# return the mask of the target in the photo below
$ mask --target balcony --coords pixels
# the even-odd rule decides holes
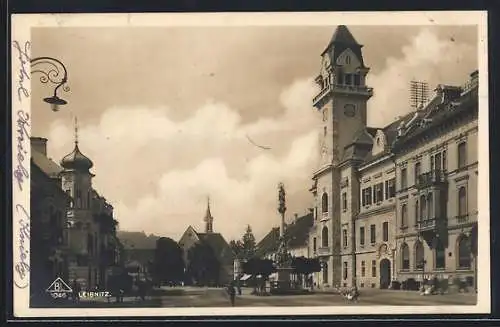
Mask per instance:
[[[440,170],[432,170],[434,171],[427,172],[419,175],[415,185],[417,189],[421,190],[432,186],[437,186],[442,185],[446,183],[446,177],[444,171]]]
[[[326,256],[330,255],[331,251],[330,253],[330,247],[328,246],[322,246],[324,247],[319,247],[317,251],[318,256]]]
[[[323,88],[313,99],[313,106],[316,106],[325,95],[330,91],[343,94],[350,95],[363,95],[370,98],[373,94],[373,88],[365,86],[353,85],[344,85],[336,84],[334,85],[330,85]]]
[[[417,221],[416,228],[419,232],[421,232],[436,231],[442,227],[446,224],[446,219],[442,218],[428,218],[430,219],[420,220],[422,221]]]

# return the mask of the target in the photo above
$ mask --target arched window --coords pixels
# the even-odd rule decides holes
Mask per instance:
[[[401,208],[401,227],[407,227],[408,225],[408,218],[407,205],[405,204],[403,204]]]
[[[470,238],[465,235],[461,235],[458,240],[458,268],[463,269],[470,269],[471,265],[471,259]]]
[[[445,249],[440,239],[436,239],[435,242],[435,268],[438,269],[445,269],[446,264],[445,263],[446,258],[445,255]]]
[[[401,247],[401,251],[402,255],[401,257],[402,261],[401,264],[401,268],[404,270],[409,270],[410,266],[410,257],[409,248],[407,244],[405,243],[403,243]]]
[[[459,208],[458,216],[462,217],[467,215],[467,197],[466,190],[464,186],[460,187],[458,196]]]
[[[436,217],[434,217],[433,200],[433,196],[431,192],[427,197],[427,214],[429,219],[432,219]]]
[[[327,227],[323,227],[322,232],[322,247],[328,247],[329,242],[328,237],[329,237],[328,233],[328,229]]]
[[[415,245],[415,266],[417,270],[423,270],[424,268],[425,263],[424,262],[424,249],[423,245],[421,241],[417,241]]]
[[[426,204],[426,200],[425,195],[422,195],[420,198],[420,220],[427,220]]]
[[[328,213],[328,195],[327,193],[323,193],[322,198],[322,212],[324,213]]]

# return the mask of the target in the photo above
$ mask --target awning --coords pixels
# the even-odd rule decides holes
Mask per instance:
[[[245,281],[252,277],[252,275],[246,274],[240,278],[241,281]]]

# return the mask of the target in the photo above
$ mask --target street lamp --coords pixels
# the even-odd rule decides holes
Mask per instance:
[[[49,83],[55,84],[54,92],[52,96],[42,99],[47,103],[51,104],[51,109],[55,112],[59,110],[59,106],[67,104],[67,101],[58,97],[57,93],[58,89],[62,86],[64,91],[67,92],[70,90],[69,86],[66,84],[68,75],[67,70],[65,66],[62,62],[57,59],[50,57],[37,57],[30,60],[32,71],[31,69],[31,73],[41,73],[40,82],[45,84]]]

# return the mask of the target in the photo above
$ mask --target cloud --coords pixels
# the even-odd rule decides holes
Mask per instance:
[[[262,118],[245,124],[237,110],[214,100],[209,100],[184,120],[176,120],[171,117],[174,109],[167,107],[148,108],[144,107],[111,107],[102,114],[96,124],[79,127],[79,144],[81,151],[95,162],[94,187],[115,206],[115,214],[123,230],[141,230],[178,239],[189,224],[202,231],[207,195],[211,198],[214,228],[230,239],[240,237],[246,225],[251,225],[257,237],[261,237],[273,226],[278,225],[279,219],[276,209],[277,183],[283,180],[288,190],[290,212],[304,213],[311,204],[311,198],[307,191],[312,171],[316,166],[318,116],[310,106],[315,87],[310,78],[295,81],[278,96],[284,110],[280,116]],[[72,150],[72,129],[67,123],[60,120],[51,125],[49,136],[49,152],[56,158],[60,158]],[[258,144],[269,146],[271,150],[264,150],[250,143],[248,137]]]
[[[397,117],[410,111],[409,92],[409,81],[414,80],[425,81],[429,83],[429,87],[433,88],[440,83],[461,85],[469,77],[463,74],[477,69],[477,48],[473,45],[456,41],[451,35],[447,38],[437,36],[437,32],[428,28],[423,28],[402,49],[403,56],[399,58],[387,57],[385,64],[385,68],[377,74],[368,74],[366,83],[374,88],[374,95],[368,105],[368,121],[371,126],[380,127],[389,123]]]

